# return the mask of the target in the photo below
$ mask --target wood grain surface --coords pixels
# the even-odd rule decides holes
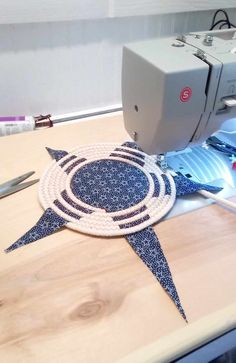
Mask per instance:
[[[42,213],[37,197],[37,184],[0,201],[1,229],[0,248],[0,360],[5,363],[52,362],[62,363],[78,362],[82,363],[141,362],[166,362],[236,326],[236,215],[216,205],[208,207],[159,223],[155,228],[170,266],[181,300],[189,320],[188,326],[183,320],[173,304],[151,273],[135,254],[124,238],[96,238],[65,229],[6,255],[3,250],[33,226]],[[51,160],[44,147],[69,150],[79,145],[97,142],[122,142],[129,139],[124,129],[122,117],[108,117],[101,119],[8,137],[0,138],[1,166],[0,183],[31,170],[36,170],[36,178],[40,176]]]

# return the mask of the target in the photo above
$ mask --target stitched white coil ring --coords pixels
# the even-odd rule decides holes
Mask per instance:
[[[176,193],[174,180],[169,173],[165,173],[163,178],[163,171],[155,164],[155,158],[135,149],[117,144],[97,144],[81,146],[73,150],[58,161],[53,161],[42,176],[39,188],[39,199],[44,209],[50,208],[67,221],[67,227],[85,233],[102,236],[115,236],[133,233],[141,230],[157,222],[171,209],[175,201]],[[112,189],[110,183],[115,183],[116,187]],[[94,200],[95,187],[98,191]],[[118,199],[117,205],[112,201]],[[98,189],[99,184],[104,185]],[[105,202],[101,201],[104,196]],[[103,195],[104,190],[108,191]],[[91,175],[87,179],[86,175]],[[98,172],[92,171],[98,169]],[[111,206],[107,205],[109,201]]]

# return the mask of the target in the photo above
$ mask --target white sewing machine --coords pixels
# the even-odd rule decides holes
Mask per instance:
[[[228,157],[212,148],[192,147],[201,144],[221,127],[226,120],[232,120],[234,132],[236,129],[236,103],[236,30],[231,29],[215,31],[192,33],[175,38],[175,37],[156,39],[134,43],[124,47],[123,54],[122,81],[122,97],[125,127],[132,138],[145,152],[156,155],[165,154],[170,167],[195,180],[207,183],[221,179],[224,189],[222,196],[227,197],[236,194],[236,171],[232,170],[232,165]],[[180,212],[178,207],[176,214],[200,207],[202,202],[197,201],[195,196],[191,207],[188,201],[181,204]],[[236,148],[236,135],[233,135],[235,143]],[[174,153],[179,150],[184,152]]]
[[[180,150],[192,145],[201,143],[218,130],[223,122],[236,116],[236,33],[234,29],[217,31],[193,33],[185,36],[149,40],[132,44],[124,47],[123,56],[122,87],[122,96],[125,126],[129,134],[140,146],[146,152],[150,154],[161,154],[169,151]]]

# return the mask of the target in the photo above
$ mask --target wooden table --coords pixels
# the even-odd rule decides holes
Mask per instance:
[[[0,200],[1,230],[0,275],[0,360],[5,363],[52,362],[62,363],[159,362],[169,361],[236,326],[236,215],[216,205],[162,222],[155,227],[171,269],[181,300],[189,320],[188,326],[183,320],[174,305],[151,273],[133,251],[124,238],[98,238],[85,235],[66,229],[6,255],[3,250],[33,226],[42,214],[42,208],[37,200],[37,184],[16,194]],[[98,142],[122,142],[128,139],[121,116],[117,116],[17,135],[0,139],[1,167],[0,183],[31,170],[36,170],[36,178],[40,176],[51,160],[44,147],[69,150],[79,145]]]

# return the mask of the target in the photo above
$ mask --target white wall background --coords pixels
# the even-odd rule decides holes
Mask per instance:
[[[200,0],[196,1],[184,0],[26,0],[22,1],[16,0],[0,0],[0,23],[25,23],[55,21],[98,18],[105,18],[144,15],[185,12],[187,11],[208,10],[223,8],[235,8],[235,0]]]
[[[149,0],[144,3],[150,3],[150,7],[143,8],[143,0],[126,0],[117,1],[110,1],[109,16],[102,14],[92,19],[80,19],[68,21],[36,23],[26,23],[32,19],[23,12],[18,18],[16,13],[0,12],[6,16],[0,19],[0,23],[16,22],[16,18],[23,24],[0,24],[0,115],[51,113],[58,114],[112,105],[121,102],[120,85],[122,45],[128,42],[149,38],[200,30],[209,30],[212,18],[213,10],[168,14],[131,16],[124,15],[144,14],[146,8],[150,12],[155,12],[154,6],[155,1]],[[236,9],[228,9],[231,21],[236,23]],[[187,1],[182,0],[182,5],[186,5]],[[199,1],[206,4],[212,1]],[[13,0],[8,0],[7,4],[11,4]],[[170,0],[165,3],[170,7]],[[47,12],[45,18],[40,18],[47,20],[48,14]],[[6,1],[0,0],[0,5]],[[88,1],[95,4],[95,0]],[[84,12],[82,17],[87,18]],[[227,3],[232,4],[235,0]],[[131,8],[136,3],[136,7]],[[115,13],[117,17],[112,17]]]

